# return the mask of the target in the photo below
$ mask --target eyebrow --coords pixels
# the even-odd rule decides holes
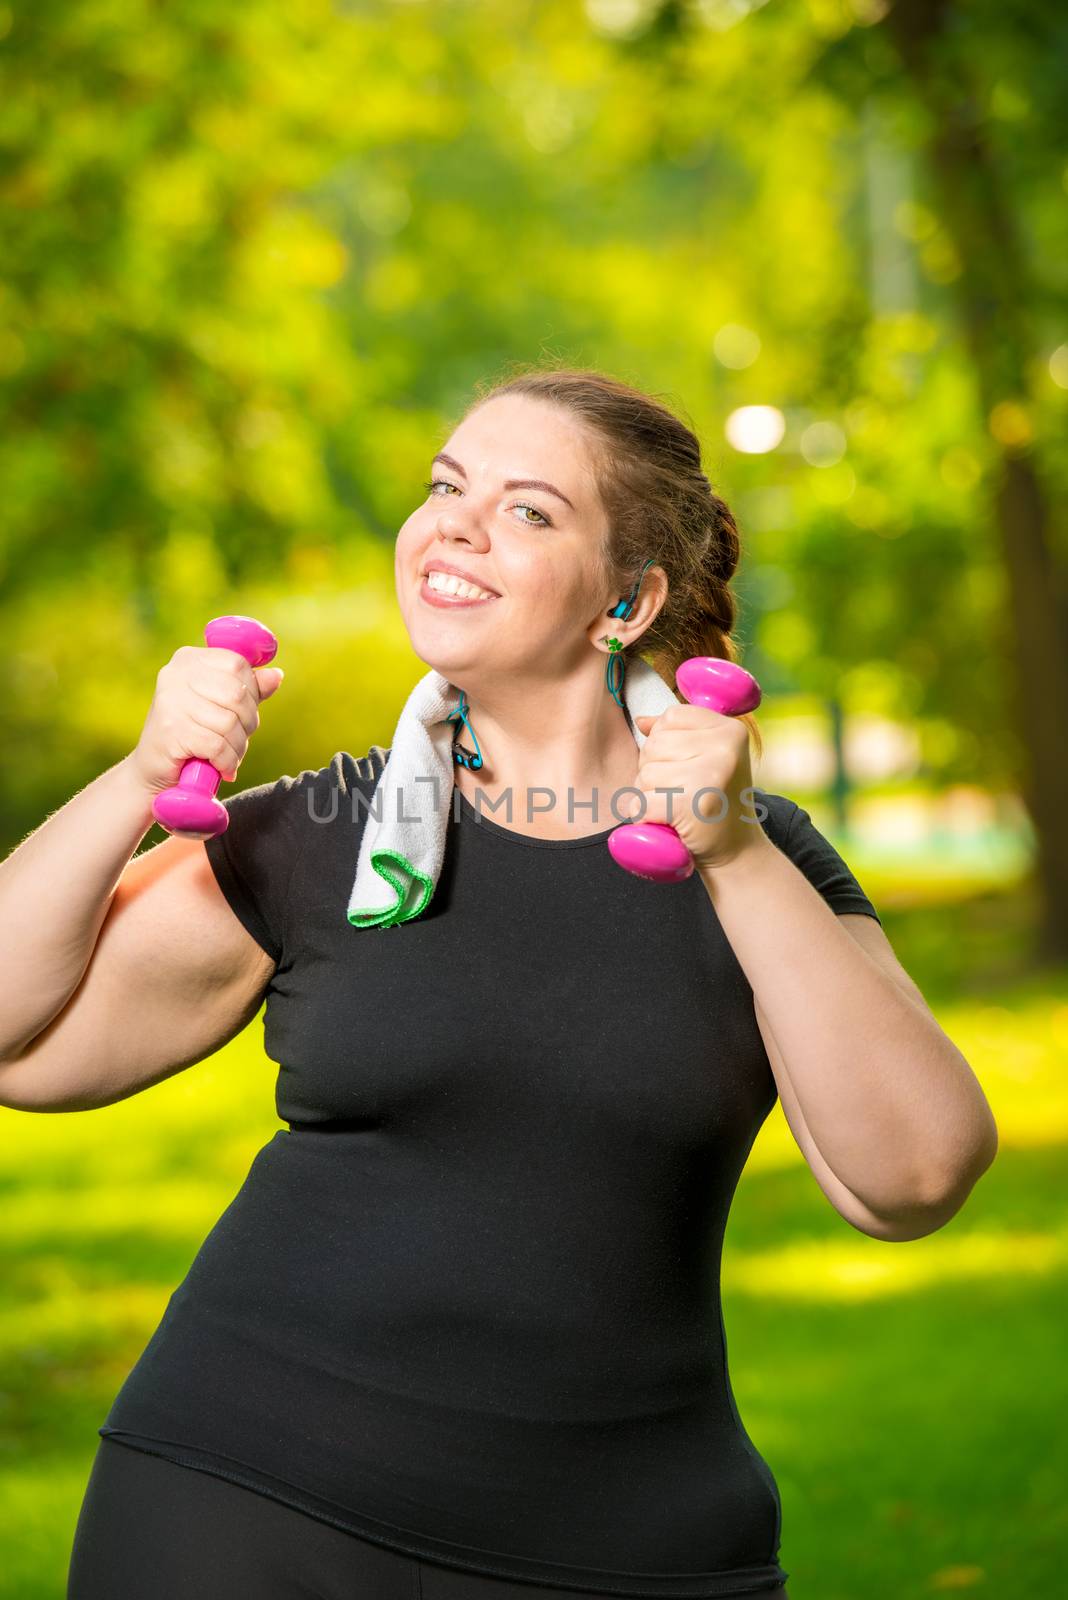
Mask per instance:
[[[542,490],[556,496],[573,510],[575,509],[571,501],[560,491],[551,484],[540,480],[518,480],[514,479],[505,481],[504,489],[529,488]],[[439,452],[433,459],[431,465],[440,460],[466,478],[466,471],[460,463],[450,456],[443,452]]]

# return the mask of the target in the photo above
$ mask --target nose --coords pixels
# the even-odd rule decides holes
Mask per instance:
[[[475,549],[484,550],[488,548],[488,539],[475,520],[462,521],[454,512],[440,514],[438,519],[437,530],[440,537],[450,544],[459,540],[469,543]]]

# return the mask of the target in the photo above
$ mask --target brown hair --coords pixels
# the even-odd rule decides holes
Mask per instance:
[[[471,410],[503,395],[520,394],[566,409],[582,422],[589,438],[597,488],[608,519],[603,554],[612,585],[620,597],[628,597],[647,559],[662,567],[670,584],[666,601],[640,638],[625,647],[624,662],[640,653],[674,690],[678,666],[691,656],[712,656],[736,662],[739,653],[731,634],[737,615],[737,600],[729,586],[740,559],[740,540],[733,514],[702,471],[700,444],[694,432],[656,399],[616,379],[592,370],[575,370],[549,363],[523,367],[500,380],[480,383]],[[746,724],[759,757],[763,752],[762,738],[751,713],[739,717]]]

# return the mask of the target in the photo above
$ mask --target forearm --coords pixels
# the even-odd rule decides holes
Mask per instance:
[[[68,1001],[85,973],[119,879],[152,822],[151,797],[124,759],[99,776],[25,838],[0,867],[0,1058],[17,1053],[50,1023]]]
[[[701,870],[701,876],[727,937],[772,1030],[811,1137],[834,1176],[874,1211],[891,1217],[917,1204],[937,1203],[970,1186],[989,1159],[991,1117],[984,1096],[966,1059],[933,1019],[848,933],[832,910],[795,865],[764,835],[761,843],[726,864]]]

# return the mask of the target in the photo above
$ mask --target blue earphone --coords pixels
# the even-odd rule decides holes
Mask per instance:
[[[483,759],[474,730],[467,716],[466,690],[462,690],[459,706],[444,719],[451,722],[459,719],[468,730],[475,744],[477,754],[472,754],[454,741],[452,749],[455,762],[470,770],[480,770],[483,765]]]
[[[635,603],[645,571],[653,563],[654,557],[645,562],[638,579],[632,589],[628,598],[620,600],[617,605],[608,612],[608,616],[624,620],[628,619]]]

